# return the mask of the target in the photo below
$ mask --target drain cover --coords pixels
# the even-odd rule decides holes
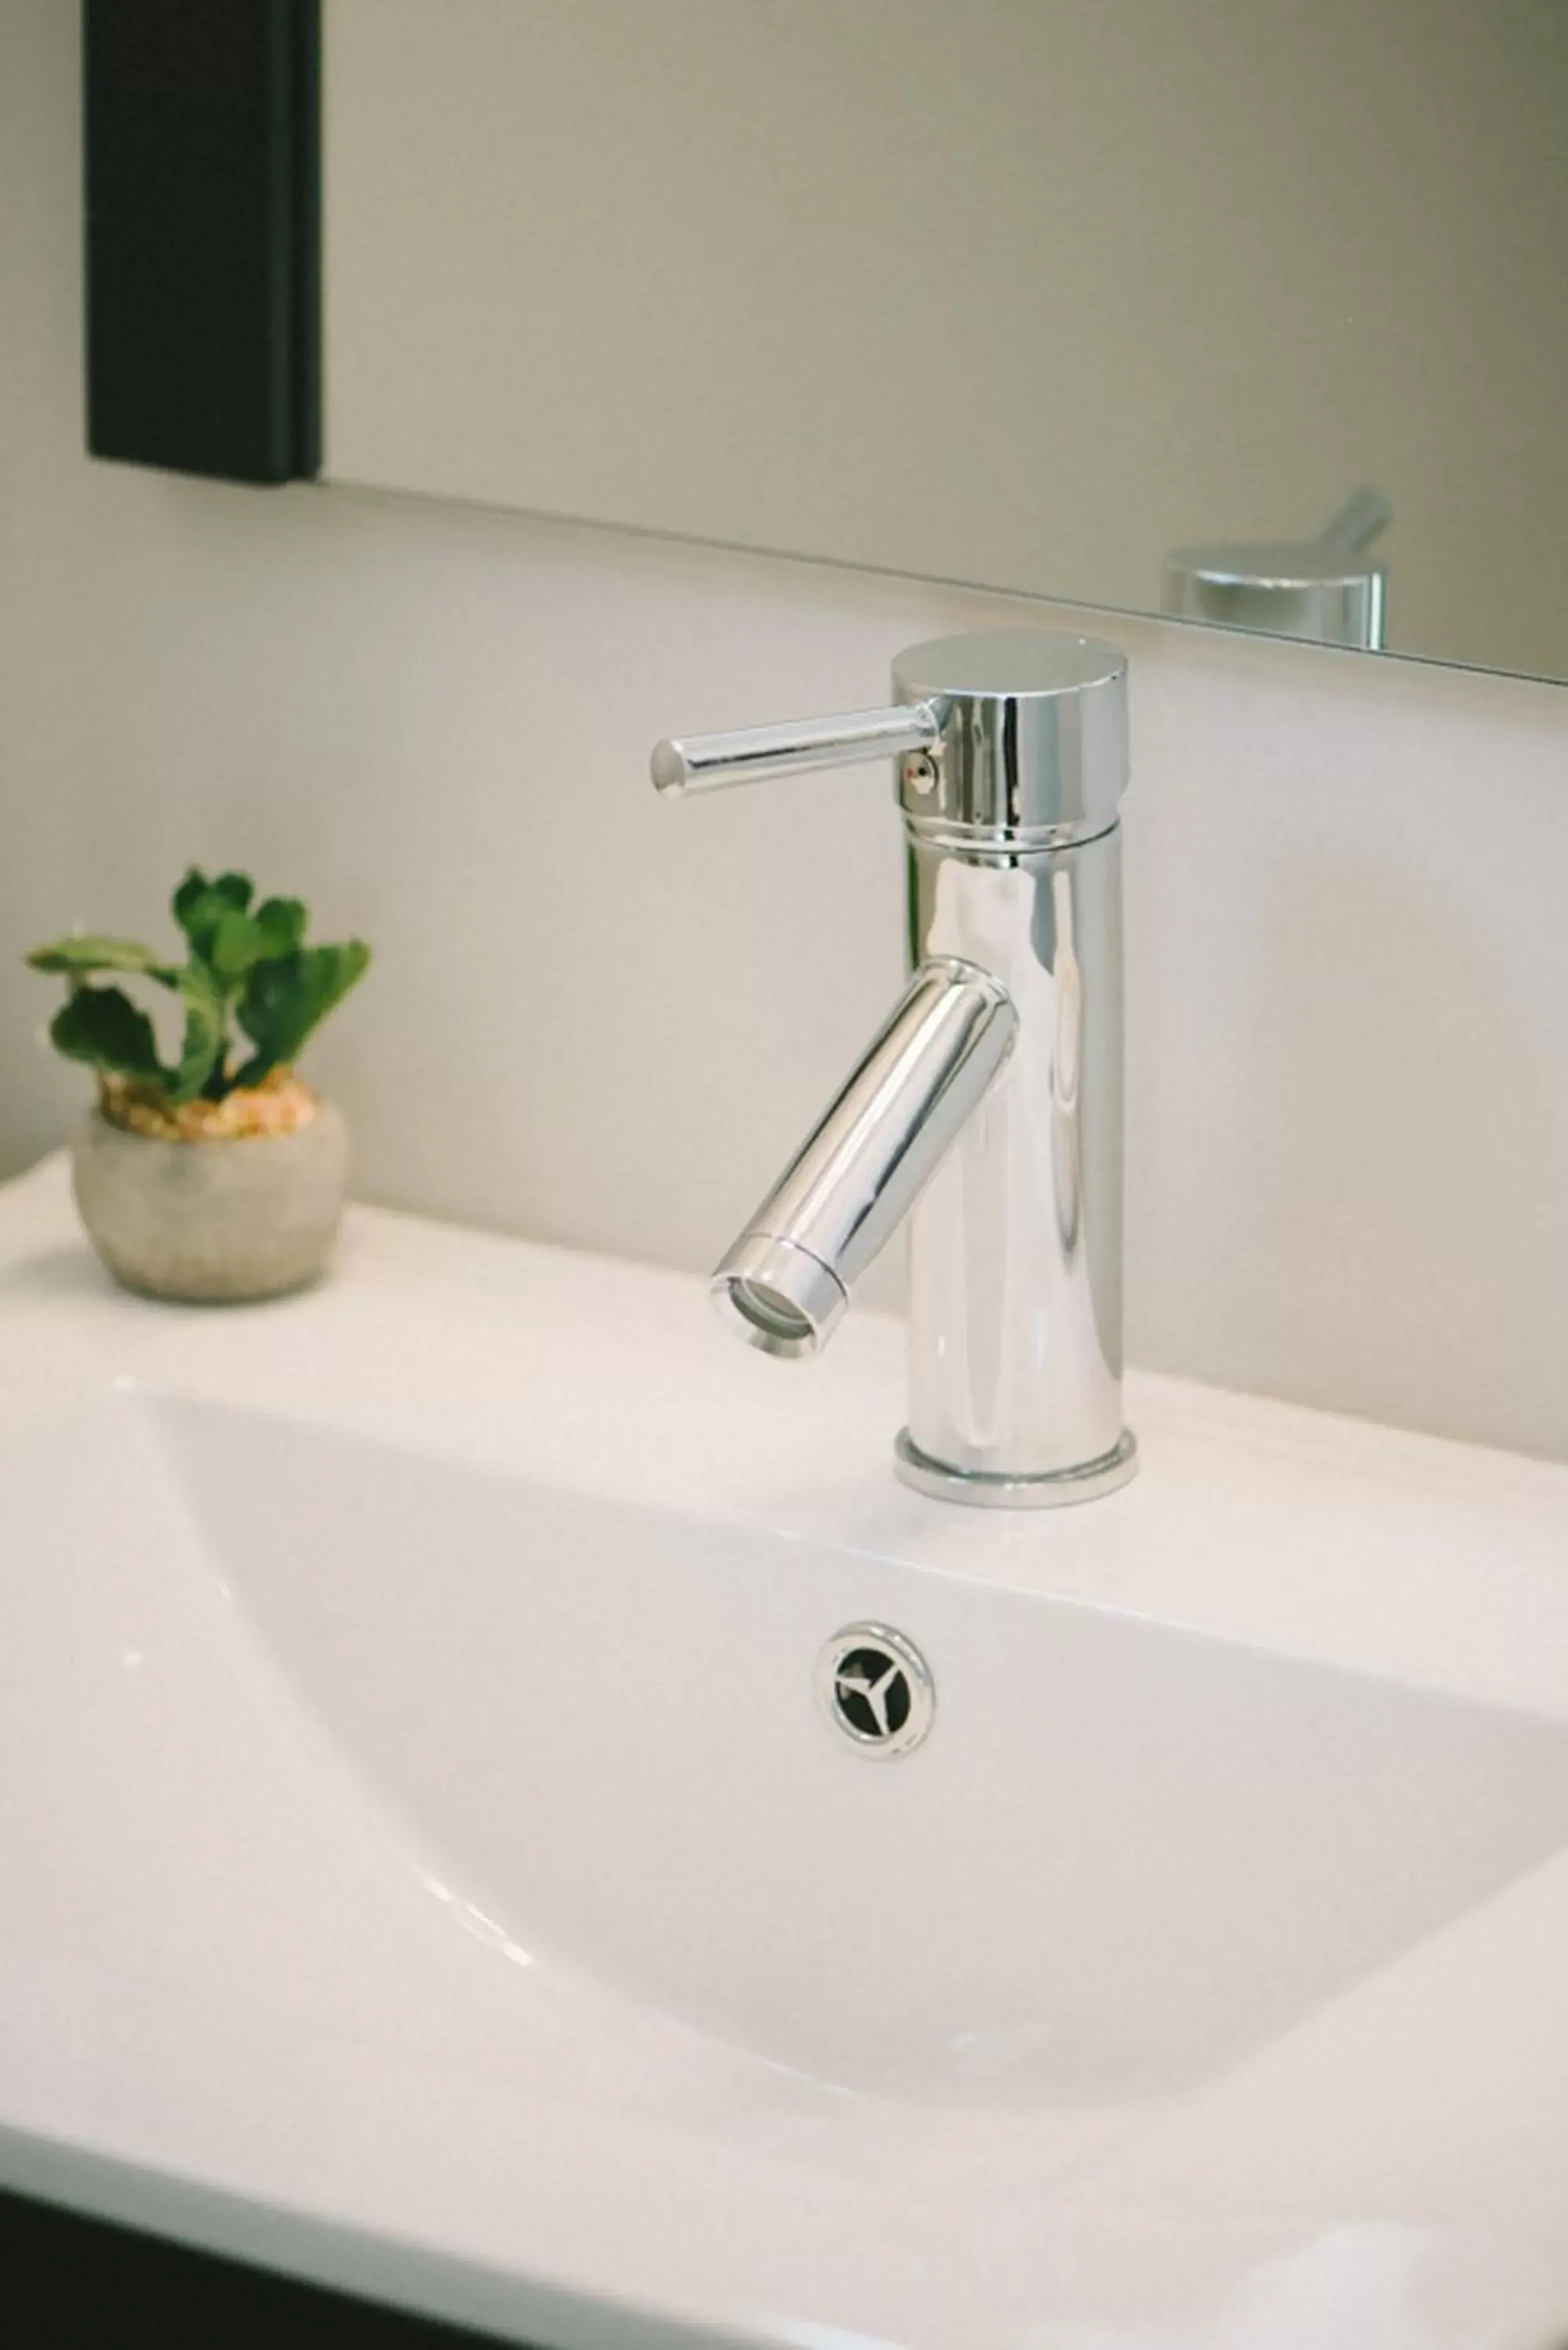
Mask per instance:
[[[863,1622],[845,1627],[824,1648],[817,1663],[816,1690],[831,1719],[845,1736],[867,1753],[888,1756],[910,1752],[929,1733],[935,1710],[934,1682],[922,1655],[904,1635],[876,1623]]]

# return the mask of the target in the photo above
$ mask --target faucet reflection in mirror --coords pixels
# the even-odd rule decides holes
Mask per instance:
[[[1393,520],[1392,504],[1378,489],[1366,484],[1355,490],[1313,538],[1303,541],[1216,543],[1174,548],[1166,558],[1162,608],[1179,618],[1366,650],[1383,650],[1386,625],[1386,566],[1366,551]]]
[[[1137,1446],[1122,1421],[1122,982],[1119,801],[1128,775],[1125,656],[1114,646],[1075,636],[1019,632],[936,639],[897,657],[890,708],[659,743],[651,765],[660,793],[680,794],[892,754],[909,858],[912,981],[838,1097],[718,1267],[712,1287],[722,1315],[750,1344],[785,1358],[815,1353],[845,1310],[853,1283],[907,1218],[909,1231],[909,1420],[895,1445],[898,1475],[922,1492],[963,1502],[1014,1507],[1061,1504],[1113,1492],[1134,1473]]]

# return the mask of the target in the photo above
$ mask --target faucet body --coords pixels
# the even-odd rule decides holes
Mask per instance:
[[[844,1310],[853,1281],[901,1224],[909,1233],[909,1419],[894,1447],[898,1475],[921,1491],[964,1502],[1032,1507],[1090,1498],[1127,1482],[1137,1453],[1121,1415],[1122,1072],[1120,795],[1127,775],[1125,660],[1116,649],[1080,638],[1023,634],[949,639],[911,649],[894,663],[894,707],[832,720],[659,745],[653,770],[661,790],[684,790],[894,750],[908,861],[911,983],[836,1101],[715,1272],[714,1296],[725,1316],[750,1343],[784,1357],[816,1352]]]
[[[913,1205],[909,1255],[909,1424],[898,1451],[903,1472],[925,1487],[996,1479],[967,1498],[1026,1500],[1018,1484],[1050,1480],[1036,1499],[1065,1499],[1121,1468],[1122,1040],[1119,829],[1088,842],[1006,858],[909,843],[911,925],[917,959],[954,954],[1000,981],[1017,1014],[1016,1038],[1004,1066]]]

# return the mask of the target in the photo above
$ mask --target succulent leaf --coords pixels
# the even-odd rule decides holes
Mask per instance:
[[[301,900],[271,899],[259,907],[254,916],[235,909],[226,910],[213,927],[205,956],[215,974],[228,988],[235,987],[256,962],[285,955],[299,944],[306,928],[306,913]]]
[[[306,906],[301,899],[275,897],[267,899],[257,909],[254,919],[265,941],[263,956],[259,960],[285,955],[302,944],[306,932],[308,920]]]
[[[253,884],[247,877],[231,871],[209,881],[198,868],[191,868],[174,893],[171,905],[176,920],[197,955],[210,960],[214,938],[226,914],[244,914],[253,895]]]
[[[159,962],[151,951],[134,941],[106,936],[69,936],[32,952],[25,959],[31,968],[47,973],[60,973],[75,978],[107,971],[151,973]]]
[[[217,979],[227,987],[235,987],[265,950],[265,936],[254,920],[239,910],[228,909],[218,918],[211,931],[205,951],[207,962]]]
[[[161,1072],[162,1086],[170,1103],[176,1105],[194,1099],[202,1093],[222,1061],[224,1048],[225,1008],[222,992],[211,974],[199,962],[184,966],[163,966],[150,974],[181,996],[184,1015],[184,1028],[180,1059],[174,1070]]]
[[[254,1085],[273,1067],[292,1063],[310,1033],[355,985],[368,966],[371,951],[363,941],[352,941],[340,944],[293,949],[289,953],[253,966],[237,1006],[237,1022],[258,1049],[235,1076],[236,1085]]]
[[[50,1036],[57,1049],[66,1057],[139,1083],[160,1086],[165,1077],[158,1058],[154,1032],[150,1018],[118,987],[94,987],[76,986],[51,1023]]]

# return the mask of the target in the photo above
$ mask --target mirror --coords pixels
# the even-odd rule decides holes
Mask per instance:
[[[325,0],[326,474],[337,481],[442,495],[1139,612],[1158,612],[1562,679],[1568,664],[1568,0]]]

